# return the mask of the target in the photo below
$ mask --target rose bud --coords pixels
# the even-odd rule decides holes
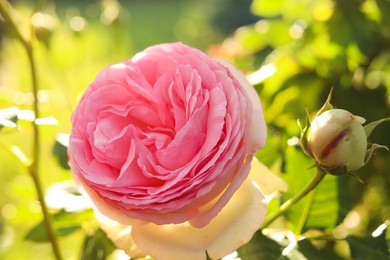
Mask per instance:
[[[351,172],[356,170],[365,165],[365,160],[367,148],[367,137],[363,126],[361,125],[365,122],[364,118],[354,115],[348,111],[341,109],[330,109],[320,114],[312,121],[308,136],[308,146],[310,154],[315,158],[320,165],[328,169],[340,168],[344,168],[344,172]],[[331,171],[330,173],[336,174]]]

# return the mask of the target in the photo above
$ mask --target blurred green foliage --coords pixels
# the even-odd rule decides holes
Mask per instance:
[[[42,177],[45,187],[72,178],[64,162],[64,148],[57,135],[70,132],[70,116],[82,93],[97,73],[109,64],[127,59],[140,50],[150,45],[163,42],[180,41],[201,49],[213,56],[229,59],[247,74],[249,79],[255,86],[262,100],[269,133],[266,147],[257,153],[257,157],[288,182],[290,189],[270,206],[271,212],[305,185],[311,179],[312,171],[306,170],[313,162],[304,157],[296,141],[299,131],[296,120],[304,121],[306,108],[314,115],[324,102],[331,88],[334,87],[332,104],[366,118],[368,122],[390,116],[390,2],[385,0],[348,0],[342,1],[320,0],[286,0],[222,1],[136,0],[128,1],[100,0],[96,1],[48,1],[41,12],[34,14],[32,21],[36,29],[36,53],[39,82],[39,104],[43,117],[53,116],[58,124],[41,125],[42,137]],[[351,259],[386,258],[390,232],[385,229],[377,231],[379,225],[390,222],[390,153],[379,150],[369,164],[357,172],[364,184],[346,176],[338,177],[328,176],[317,190],[294,207],[275,226],[287,230],[300,239],[288,253],[283,252],[294,240],[291,235],[284,235],[282,240],[275,242],[276,233],[256,234],[251,242],[239,251],[243,259],[266,259],[270,256],[295,259]],[[34,258],[51,259],[51,249],[47,243],[35,243],[30,240],[45,240],[41,223],[42,217],[32,181],[15,157],[4,149],[1,145],[0,153],[0,259],[29,259]],[[0,142],[19,147],[27,156],[31,156],[32,130],[27,118],[33,102],[27,58],[21,46],[0,19],[0,109],[16,106],[21,112],[5,119],[18,124],[17,129],[10,128],[2,121],[0,125]],[[66,259],[88,258],[95,260],[98,254],[108,255],[113,249],[92,218],[68,216],[72,214],[57,208],[53,210],[57,227],[61,233],[60,246]],[[33,8],[31,1],[12,1],[18,23],[23,29],[27,26]],[[390,146],[390,123],[385,123],[374,131],[370,141]]]

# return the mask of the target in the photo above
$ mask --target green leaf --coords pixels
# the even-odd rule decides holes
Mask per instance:
[[[81,223],[88,220],[92,218],[92,210],[88,210],[80,212],[75,212],[69,213],[71,212],[60,211],[53,215],[54,225],[56,227],[58,236],[66,236],[73,233],[81,228]],[[43,221],[41,221],[30,230],[25,237],[25,239],[30,240],[36,242],[49,242],[47,235],[45,225]]]
[[[379,231],[382,232],[375,237],[363,237],[351,236],[346,239],[349,245],[351,251],[351,255],[353,259],[369,259],[384,260],[389,259],[390,255],[388,250],[386,238],[386,228]]]
[[[237,250],[239,257],[243,260],[257,260],[276,259],[280,260],[285,259],[289,259],[282,255],[283,247],[273,240],[262,234],[261,231],[257,231],[249,242],[241,247]]]
[[[370,123],[364,126],[364,129],[366,133],[367,139],[368,139],[371,134],[376,127],[382,123],[386,121],[390,121],[390,117],[388,118],[384,118]]]
[[[287,218],[295,233],[300,234],[303,229],[314,228],[327,229],[335,227],[338,215],[338,204],[337,200],[338,196],[337,185],[337,178],[330,175],[326,175],[320,184],[310,193],[300,201],[291,207],[287,212]],[[286,153],[286,173],[284,177],[288,184],[289,190],[285,193],[283,193],[283,200],[286,201],[299,192],[310,182],[315,173],[315,169],[309,169],[313,163],[312,160],[305,156],[301,150],[294,147],[288,147]]]
[[[60,166],[64,169],[70,169],[68,162],[68,155],[67,150],[69,143],[69,135],[65,134],[59,134],[56,138],[55,143],[52,150],[52,153],[57,160]]]
[[[108,239],[106,235],[101,229],[97,229],[94,233],[86,236],[83,245],[80,257],[81,260],[105,260],[107,256],[111,254],[114,249],[116,248],[112,241]]]

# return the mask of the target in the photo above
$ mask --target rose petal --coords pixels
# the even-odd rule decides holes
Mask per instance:
[[[126,226],[119,223],[108,218],[99,212],[95,211],[96,218],[100,224],[101,229],[107,234],[108,238],[112,240],[115,245],[119,248],[123,249],[126,253],[128,255],[133,258],[139,258],[144,257],[147,255],[139,249],[134,242],[130,234],[131,234],[132,226]]]
[[[217,61],[223,66],[226,67],[239,82],[246,92],[253,105],[252,124],[252,140],[259,141],[258,147],[256,147],[256,150],[260,148],[265,145],[265,142],[267,134],[265,121],[263,116],[263,111],[261,102],[259,96],[254,88],[248,81],[245,77],[237,68],[227,61],[222,59],[214,59]]]
[[[249,241],[264,219],[266,208],[264,198],[259,188],[255,182],[250,180],[246,180],[232,198],[219,215],[212,220],[208,225],[200,229],[192,227],[188,222],[175,225],[156,225],[151,223],[139,226],[135,226],[131,229],[122,225],[115,227],[111,224],[106,224],[104,220],[102,224],[108,235],[118,247],[126,251],[130,256],[134,256],[134,248],[130,238],[133,237],[133,240],[141,250],[160,260],[169,259],[206,259],[205,250],[214,259],[218,259],[234,251],[242,245]],[[130,240],[129,244],[123,243]]]
[[[227,188],[225,192],[222,195],[212,207],[206,210],[202,210],[196,217],[190,220],[191,225],[199,228],[204,226],[208,224],[222,209],[229,201],[229,198],[236,192],[238,192],[239,186],[246,178],[249,172],[250,168],[250,162],[248,161],[241,167],[239,171],[234,178],[231,184]],[[205,206],[208,207],[208,205]]]
[[[136,219],[130,218],[129,218],[125,215],[118,209],[112,207],[108,204],[91,188],[83,181],[81,181],[77,175],[73,174],[73,178],[77,184],[80,191],[85,197],[91,200],[91,204],[92,206],[103,214],[111,219],[114,219],[124,225],[141,225],[145,223],[145,222]]]
[[[275,192],[276,191],[281,191],[285,192],[288,188],[288,184],[281,178],[275,174],[267,167],[263,164],[256,158],[254,157],[251,163],[251,169],[249,178],[253,180],[258,184],[262,191],[265,196],[269,195]]]

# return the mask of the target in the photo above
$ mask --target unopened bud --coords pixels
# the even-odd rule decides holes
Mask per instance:
[[[324,166],[329,169],[339,168],[343,168],[348,172],[354,171],[364,166],[367,149],[367,137],[363,125],[366,119],[354,115],[348,111],[341,109],[330,109],[317,116],[311,123],[310,130],[308,136],[308,147],[312,155],[321,166]]]

